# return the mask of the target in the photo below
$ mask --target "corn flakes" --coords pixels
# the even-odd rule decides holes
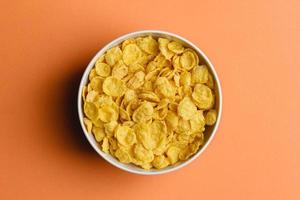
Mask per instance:
[[[92,121],[85,117],[84,117],[83,121],[85,125],[88,132],[91,133],[93,124]]]
[[[168,44],[171,42],[167,39],[163,38],[159,38],[158,41],[159,45],[159,49],[164,57],[168,60],[170,60],[174,54],[174,52],[170,51],[168,47]]]
[[[129,70],[127,66],[125,65],[123,61],[120,60],[120,61],[116,63],[112,69],[112,76],[117,77],[115,78],[121,79],[128,75],[128,70]]]
[[[117,46],[118,47],[114,47],[108,50],[105,55],[105,60],[108,65],[112,66],[116,64],[122,57],[122,50]]]
[[[158,79],[157,77],[156,83],[155,81],[156,87],[155,91],[162,96],[165,97],[169,98],[170,97],[174,97],[176,92],[176,91],[175,87],[171,85],[168,79],[164,77],[159,77]]]
[[[115,97],[121,96],[125,93],[126,89],[126,87],[125,83],[121,80],[117,78],[111,76],[111,77],[106,78],[103,83],[103,89],[104,93],[110,96]]]
[[[92,91],[88,92],[85,98],[85,101],[90,102],[96,102],[97,101],[99,97],[99,93],[94,90],[90,90]]]
[[[217,112],[214,106],[215,98],[215,89],[214,77],[210,73],[207,66],[199,62],[199,57],[193,49],[186,47],[180,42],[164,38],[159,38],[152,36],[145,36],[136,38],[131,38],[112,48],[99,57],[89,75],[89,82],[82,88],[82,94],[84,115],[83,122],[87,131],[93,134],[95,139],[99,144],[99,148],[104,152],[113,156],[123,163],[136,165],[146,170],[154,168],[159,169],[187,160],[196,153],[204,142],[205,128],[216,123],[217,117]]]
[[[106,104],[101,107],[98,111],[99,117],[103,122],[106,122],[117,121],[119,116],[119,111],[118,106],[114,103],[110,104]]]
[[[171,164],[175,164],[178,160],[179,158],[179,154],[181,150],[180,148],[174,146],[170,146],[172,147],[169,147],[166,153],[167,156]]]
[[[103,128],[94,126],[92,130],[93,133],[97,142],[101,142],[104,138],[105,136],[105,132]]]
[[[120,161],[123,163],[130,163],[131,161],[131,157],[128,151],[126,150],[128,149],[123,148],[119,148],[117,149],[116,150],[115,155],[119,160]]]
[[[102,76],[100,77],[105,77],[109,76],[111,72],[111,68],[108,64],[104,63],[96,63],[95,68],[97,75]]]
[[[214,82],[213,77],[209,72],[208,75],[208,79],[206,83],[206,84],[209,88],[214,89]]]
[[[192,72],[192,76],[191,76],[193,84],[202,83],[202,84],[207,83],[209,74],[208,71],[207,67],[204,65],[200,65],[202,66],[197,66],[194,68],[193,68]]]
[[[133,89],[137,89],[142,86],[144,82],[145,74],[143,71],[138,71],[140,72],[135,73],[133,77],[132,78],[128,80],[127,85],[128,88]]]
[[[149,163],[153,161],[154,157],[154,155],[152,151],[150,150],[145,149],[141,144],[136,144],[134,147],[134,157],[139,161],[142,163]]]
[[[195,114],[197,110],[197,108],[190,98],[188,97],[184,97],[181,101],[178,106],[178,115],[182,117],[185,121],[186,120],[192,119]]]
[[[93,78],[97,76],[96,70],[94,69],[93,68],[90,72],[89,77],[90,82]]]
[[[191,84],[191,73],[186,71],[184,72],[182,72],[180,78],[180,84],[183,86],[190,86]]]
[[[130,65],[132,64],[139,63],[141,58],[143,55],[143,54],[140,48],[135,44],[128,44],[128,45],[124,47],[123,54],[123,60],[126,65]]]
[[[102,151],[106,153],[109,153],[109,143],[108,138],[105,137],[103,140],[102,146],[100,147],[102,147]]]
[[[174,41],[171,42],[167,44],[168,48],[168,49],[177,54],[181,54],[184,50],[184,48],[182,44],[178,42]]]
[[[195,85],[193,93],[192,92],[192,97],[195,102],[195,103],[199,109],[208,109],[212,107],[214,100],[213,102],[214,97],[212,92],[210,88],[207,86],[202,84],[198,84],[196,85]]]
[[[147,37],[141,38],[142,39],[137,42],[137,43],[140,48],[144,51],[149,54],[156,55],[158,51],[158,42],[150,36]]]
[[[177,128],[178,124],[178,118],[177,114],[173,111],[171,111],[169,110],[165,119],[167,126],[170,130],[175,130]]]
[[[154,111],[153,112],[153,107],[151,103],[147,102],[146,102],[142,104],[133,112],[132,117],[133,121],[138,122],[145,122],[149,121],[152,117],[152,115]]]
[[[84,107],[84,112],[85,114],[89,119],[94,120],[98,118],[99,114],[98,110],[95,104],[90,102],[85,102]]]
[[[157,155],[159,156],[155,156],[154,160],[152,161],[152,165],[157,169],[161,169],[167,167],[170,163],[167,158],[163,155]]]
[[[136,136],[132,128],[131,128],[127,126],[123,126],[119,125],[116,129],[115,134],[115,136],[120,144],[126,147],[131,146],[136,142]]]
[[[214,109],[210,110],[206,113],[205,118],[205,124],[211,126],[216,122],[217,114],[216,110],[212,110]]]
[[[103,79],[100,77],[95,77],[91,80],[90,85],[92,89],[92,90],[97,91],[97,92],[102,93],[102,91]],[[89,90],[88,92],[90,92]]]
[[[182,67],[187,70],[190,70],[198,64],[197,60],[197,56],[192,50],[188,49],[189,50],[185,50],[185,51],[180,57],[179,61]]]

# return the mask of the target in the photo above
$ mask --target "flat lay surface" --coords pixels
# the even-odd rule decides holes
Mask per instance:
[[[154,1],[150,2],[133,0],[127,1],[55,1],[19,1],[0,1],[0,58],[1,62],[0,85],[0,135],[0,199],[133,199],[249,199],[300,199],[300,169],[300,110],[298,105],[300,101],[300,61],[299,57],[300,29],[300,3],[296,1],[257,1],[183,1]],[[76,105],[79,82],[84,70],[97,51],[112,40],[126,33],[147,29],[154,29],[172,32],[185,37],[203,50],[213,63],[220,79],[223,93],[223,109],[221,123],[214,138],[206,150],[194,162],[179,170],[168,174],[153,176],[143,176],[128,173],[116,168],[105,161],[94,151],[85,138],[78,121]]]

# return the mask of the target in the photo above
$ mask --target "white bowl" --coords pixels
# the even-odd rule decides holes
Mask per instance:
[[[90,62],[85,70],[80,83],[78,94],[78,111],[80,123],[84,133],[87,139],[96,152],[103,158],[111,164],[125,171],[137,174],[147,175],[151,175],[162,174],[174,171],[179,169],[185,166],[190,163],[198,157],[206,148],[209,144],[213,138],[219,125],[221,116],[222,108],[222,96],[220,82],[217,75],[213,65],[209,60],[205,54],[195,45],[186,39],[182,37],[175,34],[163,31],[155,30],[144,30],[130,33],[122,36],[114,40],[101,49],[94,57]],[[125,164],[120,162],[115,158],[108,154],[102,152],[92,134],[88,133],[83,122],[83,118],[84,116],[83,112],[82,91],[83,87],[88,83],[88,77],[90,72],[94,66],[97,59],[109,49],[123,42],[124,40],[141,36],[146,36],[151,35],[155,37],[163,37],[168,38],[174,40],[180,41],[187,47],[194,49],[199,55],[200,63],[205,63],[208,67],[210,71],[214,78],[216,87],[216,109],[218,114],[216,122],[213,126],[206,128],[205,133],[205,138],[204,145],[201,146],[197,153],[187,160],[176,165],[157,170],[158,169],[145,170],[141,168],[137,167],[132,164]]]

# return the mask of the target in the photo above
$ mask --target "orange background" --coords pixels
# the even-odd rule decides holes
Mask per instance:
[[[300,46],[300,4],[298,0],[290,1],[279,0],[225,1],[174,1],[144,1],[140,0],[124,1],[42,1],[38,0],[22,1],[6,1],[2,0],[0,4],[0,54],[1,58],[0,89],[0,199],[130,199],[134,200],[143,199],[282,199],[296,200],[300,198],[300,107],[300,62],[299,58]],[[177,33],[197,44],[214,63],[222,84],[224,101],[223,114],[220,127],[212,143],[196,161],[181,170],[168,174],[148,177],[130,174],[122,171],[105,162],[94,152],[85,139],[79,125],[75,106],[78,84],[83,71],[90,60],[101,47],[113,39],[123,34],[141,29],[158,29]]]

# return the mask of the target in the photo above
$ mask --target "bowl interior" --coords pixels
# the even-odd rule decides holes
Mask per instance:
[[[89,142],[96,151],[106,160],[113,165],[119,168],[132,173],[148,175],[156,174],[160,174],[170,172],[180,168],[186,165],[192,161],[202,153],[209,143],[213,137],[219,124],[220,119],[221,115],[222,105],[222,100],[220,84],[217,75],[213,66],[209,60],[201,50],[193,44],[187,40],[177,35],[171,33],[160,31],[139,31],[122,36],[114,40],[99,51],[91,61],[85,71],[81,80],[79,89],[78,98],[78,109],[79,119],[83,130]],[[125,40],[129,38],[133,38],[141,36],[147,36],[151,35],[156,38],[159,37],[163,37],[183,43],[185,47],[189,47],[195,50],[199,57],[200,64],[206,64],[214,78],[215,84],[216,102],[216,109],[218,114],[216,123],[212,126],[207,127],[204,133],[204,144],[200,148],[197,153],[190,158],[186,161],[176,164],[178,165],[169,166],[163,169],[158,170],[154,169],[149,170],[145,170],[136,166],[132,164],[125,164],[120,162],[115,158],[110,155],[105,153],[101,151],[99,145],[95,139],[93,135],[87,132],[83,122],[83,104],[81,96],[83,87],[88,83],[88,76],[95,63],[97,59],[109,49],[115,46],[121,44]]]

